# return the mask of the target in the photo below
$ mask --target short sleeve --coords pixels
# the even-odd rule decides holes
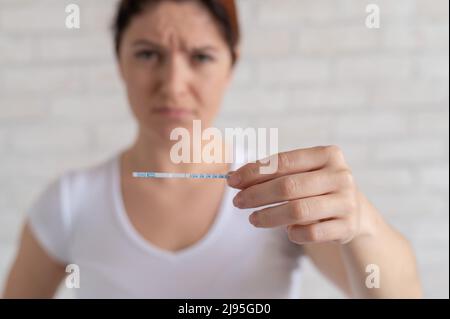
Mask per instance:
[[[28,221],[32,232],[45,251],[53,258],[57,261],[66,264],[70,263],[69,258],[70,220],[67,210],[67,205],[65,205],[65,193],[63,177],[50,183],[40,195],[32,204],[28,213]]]

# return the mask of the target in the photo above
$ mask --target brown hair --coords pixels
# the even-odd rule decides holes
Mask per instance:
[[[210,12],[221,28],[223,35],[231,53],[233,64],[236,62],[237,58],[236,48],[239,42],[240,36],[238,19],[235,0],[169,0],[178,2],[185,1],[199,1]],[[141,13],[150,5],[152,5],[162,1],[170,1],[168,0],[121,0],[118,5],[117,11],[112,28],[114,35],[115,48],[116,56],[119,57],[119,52],[120,46],[124,32],[129,25],[133,17]]]

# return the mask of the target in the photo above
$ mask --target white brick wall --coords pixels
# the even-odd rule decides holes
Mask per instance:
[[[324,144],[337,144],[342,147],[360,186],[386,217],[411,240],[416,250],[426,297],[449,298],[449,197],[448,100],[449,37],[448,0],[239,0],[243,29],[243,53],[232,88],[225,100],[218,126],[279,127],[281,150]],[[2,286],[17,243],[16,239],[24,213],[31,201],[52,178],[70,168],[89,165],[105,158],[131,141],[135,130],[117,72],[108,31],[116,0],[0,0],[0,286]],[[319,276],[310,263],[305,263],[302,291],[305,297],[343,297],[338,291]],[[81,30],[68,30],[64,28],[65,6],[75,2],[81,6]],[[365,29],[365,6],[369,3],[380,4],[381,29]]]

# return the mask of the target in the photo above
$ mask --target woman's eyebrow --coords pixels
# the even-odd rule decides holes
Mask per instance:
[[[217,48],[211,45],[206,45],[204,46],[193,47],[192,50],[193,51],[217,51]]]
[[[164,49],[162,45],[160,45],[152,41],[144,39],[139,39],[135,41],[134,41],[132,45],[135,46],[142,46],[142,45],[155,47],[157,48]]]
[[[132,45],[135,46],[149,46],[157,48],[161,50],[165,50],[165,47],[153,41],[145,39],[137,39],[139,40],[134,41]],[[211,45],[205,45],[201,46],[192,46],[191,50],[189,51],[198,52],[211,51],[215,51],[219,50],[215,46]]]
[[[219,50],[215,47],[210,45],[206,45],[204,46],[192,47],[191,52],[209,52],[213,53],[218,51]]]

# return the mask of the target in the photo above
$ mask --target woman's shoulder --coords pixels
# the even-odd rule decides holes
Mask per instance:
[[[73,168],[68,170],[57,178],[61,186],[69,188],[71,192],[78,191],[88,191],[90,192],[97,187],[107,184],[110,182],[115,172],[116,165],[118,165],[118,156],[120,155],[116,154],[108,158],[101,160],[96,163],[83,167]]]
[[[107,178],[111,176],[110,171],[113,171],[113,166],[118,158],[114,156],[110,158],[88,167],[69,170],[54,179],[40,192],[39,196],[32,201],[27,213],[29,224],[34,234],[46,251],[57,260],[64,262],[70,260],[68,249],[76,212],[83,211],[77,206],[81,203],[89,205],[88,198],[98,198],[105,194],[105,190],[108,182]]]
[[[89,166],[70,169],[52,179],[46,185],[38,194],[37,198],[33,199],[30,211],[36,210],[69,211],[68,207],[78,202],[84,202],[88,197],[96,196],[99,198],[103,197],[105,191],[112,182],[112,176],[115,172],[114,169],[118,159],[118,154],[98,162]]]

